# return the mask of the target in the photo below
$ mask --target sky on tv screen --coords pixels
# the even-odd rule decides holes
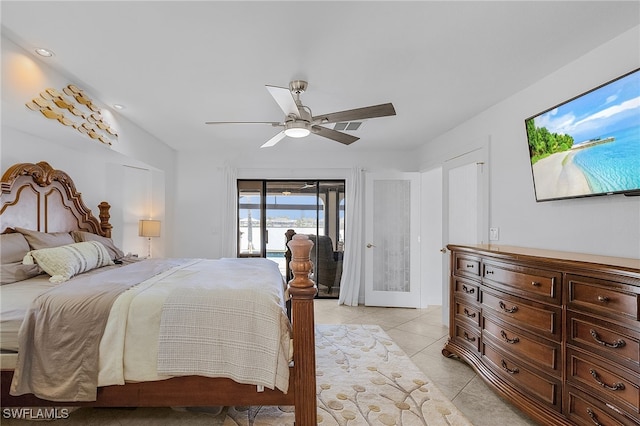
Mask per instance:
[[[634,127],[640,127],[640,70],[633,73],[590,92],[540,115],[534,119],[536,127],[546,127],[551,133],[568,134],[574,138],[575,144],[592,139],[607,137],[607,133]]]

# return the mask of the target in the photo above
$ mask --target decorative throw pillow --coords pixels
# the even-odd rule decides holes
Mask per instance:
[[[71,244],[59,247],[36,250],[31,251],[24,258],[22,263],[26,265],[31,264],[35,261],[45,272],[51,276],[49,281],[55,283],[60,283],[68,280],[75,275],[97,268],[114,264],[110,258],[107,250],[100,242],[94,241]]]
[[[41,249],[61,246],[76,243],[69,232],[59,232],[47,233],[16,227],[15,230],[24,235],[29,244],[31,250],[37,250]]]
[[[117,260],[124,257],[124,253],[122,250],[115,246],[112,239],[88,232],[84,231],[72,231],[71,234],[76,242],[97,241],[103,244],[110,254],[110,258],[113,260]]]

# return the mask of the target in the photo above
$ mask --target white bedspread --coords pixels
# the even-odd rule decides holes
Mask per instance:
[[[231,378],[242,383],[259,384],[286,392],[288,387],[290,330],[284,305],[284,285],[282,276],[276,263],[268,259],[247,259],[193,260],[153,278],[123,293],[113,305],[100,346],[100,371],[98,381],[100,386],[122,384],[126,381],[149,381],[162,379],[175,375],[195,374]],[[190,314],[184,318],[177,309],[187,309]],[[158,335],[163,335],[161,349]],[[206,303],[212,303],[211,307],[203,309]],[[160,326],[163,320],[163,305],[165,327]]]
[[[266,283],[282,280],[279,270],[273,268],[274,263],[264,259],[227,259],[197,266],[200,273],[183,278],[179,289],[174,290],[165,301],[161,318],[158,349],[158,372],[167,375],[202,375],[212,377],[226,377],[240,383],[258,384],[272,389],[277,388],[286,393],[288,386],[288,361],[289,345],[288,320],[281,304],[283,285],[273,286]],[[218,283],[214,286],[210,284],[214,279]]]

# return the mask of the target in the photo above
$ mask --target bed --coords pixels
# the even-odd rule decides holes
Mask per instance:
[[[284,287],[281,275],[270,272],[272,262],[265,259],[133,259],[122,255],[112,243],[109,204],[103,201],[99,206],[99,219],[87,208],[69,175],[42,162],[17,164],[7,169],[1,180],[0,223],[6,252],[24,237],[29,244],[28,253],[21,262],[3,257],[3,318],[13,317],[13,326],[3,320],[2,335],[1,407],[48,407],[57,406],[134,407],[264,405],[294,405],[296,425],[316,425],[315,346],[313,300],[317,290],[309,278],[311,241],[298,236],[290,242],[292,279]],[[247,341],[232,341],[225,331],[243,318],[249,323],[274,323],[274,327],[263,334],[260,328],[246,330]],[[100,362],[74,361],[56,378],[55,359],[74,359],[65,350],[83,345],[83,355]],[[55,322],[64,313],[70,325],[69,315],[83,315],[93,325],[77,332]],[[59,263],[61,258],[70,260],[61,267],[49,265],[49,256]],[[6,306],[14,293],[21,298],[13,306]],[[262,307],[257,291],[270,299]],[[30,299],[46,300],[36,308]],[[232,372],[220,370],[220,365],[231,365]],[[255,363],[256,356],[269,362]],[[93,300],[105,297],[104,305]],[[184,331],[201,328],[192,335]],[[153,347],[153,352],[145,353],[145,347]],[[239,372],[238,363],[248,367]],[[76,263],[77,252],[83,260]],[[81,299],[83,308],[75,309]],[[238,358],[250,361],[236,362]]]

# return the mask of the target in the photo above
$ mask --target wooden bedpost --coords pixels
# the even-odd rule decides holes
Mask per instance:
[[[111,231],[113,227],[109,222],[110,218],[110,214],[109,211],[111,206],[108,202],[102,201],[98,206],[100,212],[99,214],[100,222],[100,226],[104,236],[111,239]]]
[[[297,426],[311,426],[317,424],[316,379],[315,348],[314,299],[317,292],[313,282],[309,277],[313,265],[310,259],[310,253],[313,243],[306,235],[299,234],[294,236],[288,245],[292,253],[292,258],[290,265],[293,277],[288,284],[292,302],[293,352],[295,379],[295,421]]]

